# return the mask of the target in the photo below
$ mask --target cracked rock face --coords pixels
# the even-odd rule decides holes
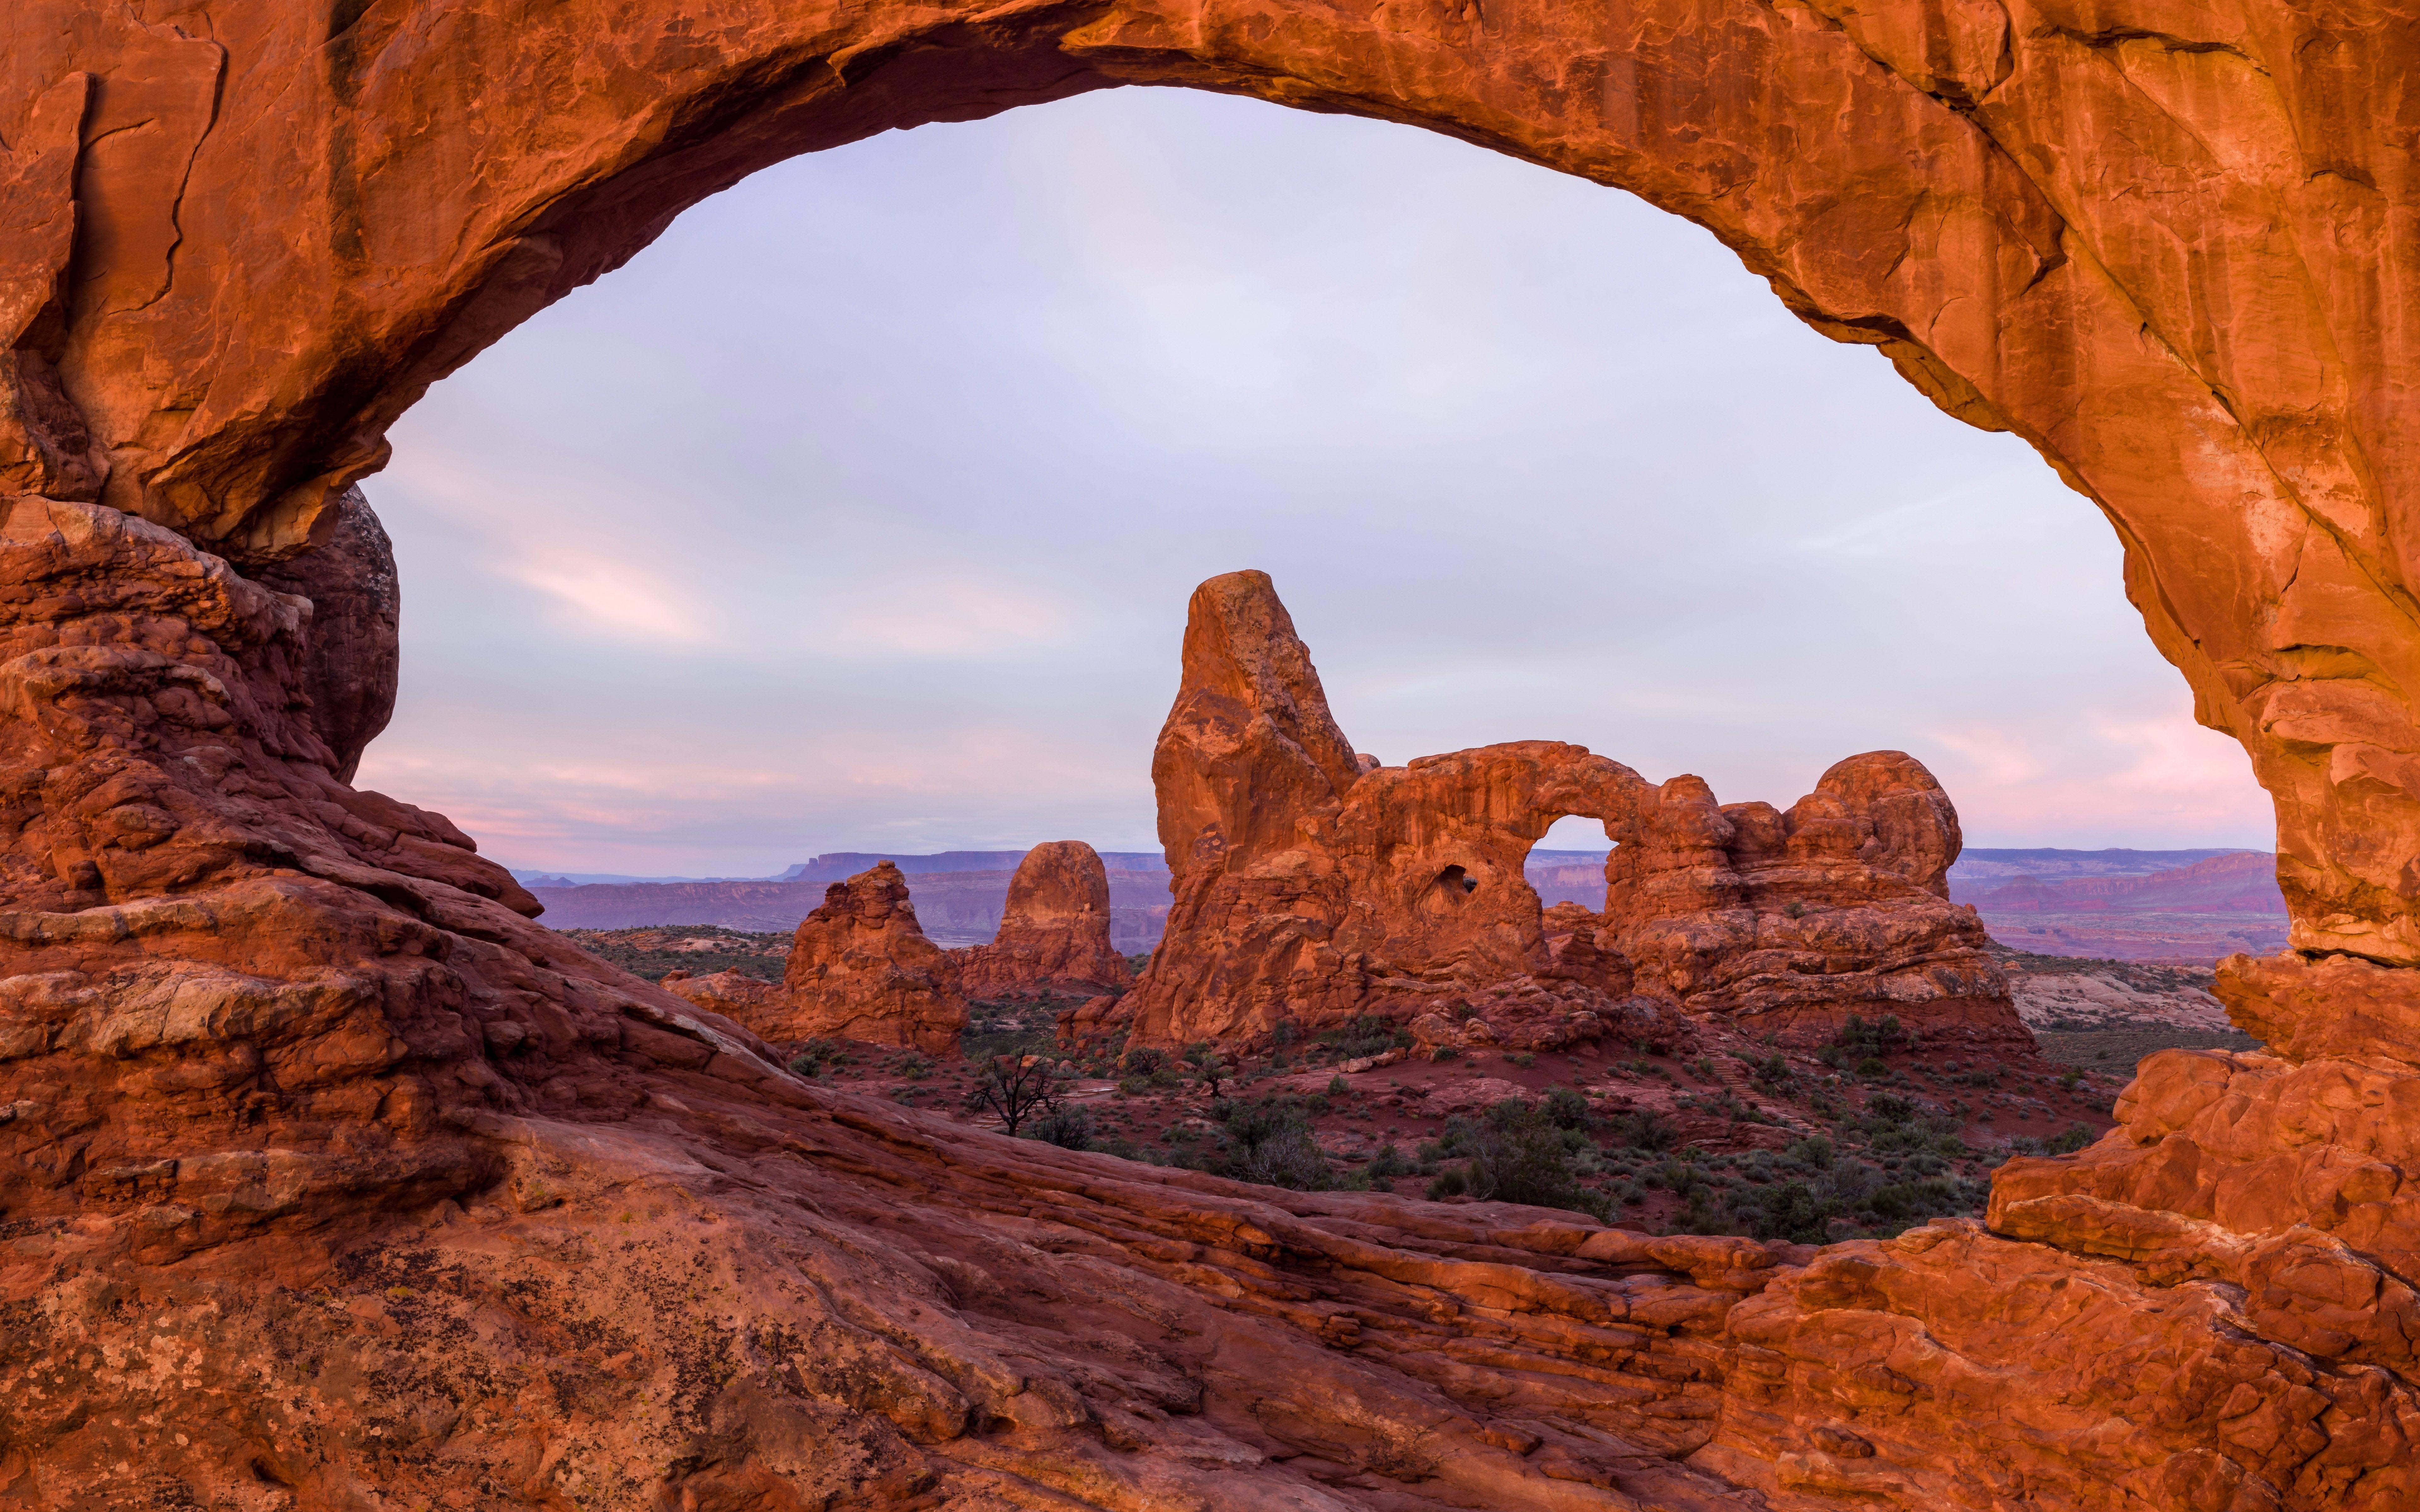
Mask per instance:
[[[1153,764],[1174,899],[1165,936],[1135,990],[1114,1011],[1145,1043],[1255,1039],[1288,1022],[1317,1029],[1370,1013],[1417,1026],[1469,1017],[1490,1042],[1534,1052],[1641,1023],[1712,1016],[1792,1042],[1827,1042],[1853,1014],[1895,1017],[1927,1042],[2031,1050],[1973,910],[1947,902],[1945,875],[1961,844],[1954,809],[1924,766],[1900,752],[1872,752],[1839,763],[1786,814],[1766,804],[1718,805],[1701,779],[1683,776],[1655,788],[1626,767],[1574,745],[1528,741],[1421,758],[1397,768],[1350,755],[1305,648],[1265,573],[1240,572],[1209,580],[1192,595],[1180,690]],[[1613,841],[1603,914],[1566,904],[1546,917],[1523,873],[1527,854],[1556,820],[1574,813],[1601,819]]]
[[[2146,0],[1645,0],[1617,6],[1307,7],[1286,0],[908,8],[717,0],[117,6],[21,0],[0,17],[0,1503],[47,1507],[995,1507],[2401,1509],[2417,1504],[2412,1264],[2420,832],[2413,423],[2410,17],[2367,0],[2288,6]],[[1816,1251],[1600,1230],[1565,1213],[1254,1189],[1006,1139],[797,1083],[744,1027],[571,950],[454,825],[340,777],[376,717],[378,596],[342,650],[314,593],[263,583],[339,537],[345,490],[384,460],[386,428],[423,391],[543,305],[624,262],[690,203],[793,153],[1124,84],[1186,85],[1434,128],[1642,195],[1709,228],[1816,330],[1880,351],[1950,415],[2022,437],[2113,522],[2145,626],[2274,796],[2295,954],[2227,965],[2219,995],[2273,1054],[2154,1057],[2100,1145],[2003,1171],[1990,1217]],[[1200,749],[1284,776],[1221,843],[1266,858],[1368,792],[1578,790],[1663,810],[1668,795],[1565,748],[1499,748],[1387,779],[1300,704],[1242,726],[1202,702]],[[1685,793],[1671,843],[1708,899],[1846,856]],[[1830,794],[1870,823],[1901,885],[1927,867],[1905,782]],[[1383,946],[1421,904],[1382,853],[1348,848]],[[1321,876],[1233,895],[1230,917],[1298,927],[1256,902],[1344,897]],[[1570,982],[1608,968],[1595,936],[1566,917],[1545,946]],[[1475,916],[1455,948],[1474,963],[1529,946]],[[1213,762],[1184,811],[1216,811],[1233,779]],[[1238,667],[1249,687],[1307,687],[1290,665]],[[1510,822],[1473,807],[1457,833],[1496,845]]]
[[[992,944],[952,951],[962,994],[970,1000],[1051,995],[1089,997],[1122,991],[1134,980],[1131,965],[1110,944],[1110,895],[1106,867],[1094,848],[1081,841],[1062,841],[1037,845],[1022,858],[1010,883],[1001,923]]]

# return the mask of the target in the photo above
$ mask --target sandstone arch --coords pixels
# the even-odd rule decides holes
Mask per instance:
[[[1637,193],[1714,230],[1819,331],[1875,346],[1950,414],[2023,435],[2108,516],[2126,546],[2129,590],[2156,642],[2195,686],[2199,718],[2242,738],[2280,808],[2282,871],[2301,949],[2420,962],[2413,718],[2412,453],[2394,372],[2409,347],[2408,160],[2395,134],[2410,45],[2380,8],[1972,0],[1655,0],[1615,6],[1390,4],[1366,11],[1270,3],[834,9],[722,0],[504,8],[289,1],[230,17],[175,3],[108,12],[50,0],[14,9],[0,63],[10,221],[24,228],[0,278],[0,333],[12,352],[0,462],[12,486],[124,507],[239,555],[277,556],[303,544],[347,483],[380,465],[385,426],[430,383],[549,301],[618,265],[687,205],[768,162],[897,126],[970,117],[1115,84],[1178,84],[1419,124]]]
[[[2411,242],[2413,31],[2405,8],[2143,0],[1698,0],[814,7],[739,0],[563,0],[553,5],[23,0],[0,24],[0,1210],[2,1485],[25,1504],[318,1505],[481,1484],[524,1503],[627,1494],[669,1504],[977,1504],[1053,1495],[1135,1505],[1744,1505],[1742,1485],[1791,1505],[2400,1506],[2413,1500],[2413,1023],[2415,795]],[[1950,414],[2024,435],[2112,519],[2148,628],[2277,798],[2299,955],[2238,970],[2229,990],[2287,1057],[2171,1056],[2152,1064],[2102,1146],[2003,1173],[1991,1221],[1824,1252],[1590,1232],[1545,1219],[1153,1180],[802,1088],[737,1026],[581,959],[520,916],[530,902],[450,824],[337,779],[378,697],[314,662],[342,613],[369,658],[378,626],[253,578],[320,543],[411,400],[534,309],[617,264],[693,200],[792,152],[1120,84],[1187,85],[1421,125],[1636,192],[1714,230],[1819,331],[1875,346]]]

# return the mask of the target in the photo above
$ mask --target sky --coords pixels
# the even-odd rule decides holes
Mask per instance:
[[[1943,780],[1972,846],[2271,847],[2274,820],[2238,745],[2190,721],[2190,696],[2123,596],[2114,532],[2020,440],[1970,429],[1931,408],[1875,353],[1808,332],[1710,235],[1632,196],[1414,130],[1181,90],[1129,88],[873,139],[776,166],[694,208],[626,267],[557,302],[439,386],[393,429],[394,462],[364,486],[396,542],[404,594],[401,697],[357,780],[450,815],[507,866],[642,875],[765,875],[822,852],[1008,848],[1075,837],[1109,851],[1156,848],[1149,756],[1175,688],[1187,596],[1202,579],[1247,566],[1271,573],[1356,747],[1388,761],[1518,738],[1574,740],[1657,779],[1696,772],[1725,800],[1794,801],[1833,761],[1871,748],[1906,749]],[[1567,819],[1544,843],[1603,846],[1597,825]]]

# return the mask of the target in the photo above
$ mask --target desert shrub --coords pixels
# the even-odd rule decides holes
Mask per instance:
[[[1321,1033],[1319,1042],[1329,1047],[1339,1058],[1349,1059],[1378,1055],[1411,1043],[1411,1037],[1380,1015],[1361,1014],[1345,1026]]]
[[[1515,1066],[1524,1069],[1533,1068],[1537,1059],[1533,1052],[1518,1052],[1507,1057]]]
[[[805,1077],[814,1077],[848,1063],[850,1058],[844,1044],[834,1040],[818,1038],[805,1041],[788,1062],[788,1068],[793,1073]]]
[[[1586,1097],[1571,1088],[1556,1088],[1549,1091],[1542,1105],[1542,1110],[1548,1120],[1559,1129],[1589,1129],[1594,1121],[1592,1110]]]
[[[1333,1074],[1325,1090],[1329,1096],[1350,1096],[1352,1088],[1342,1074]]]
[[[1853,1011],[1833,1042],[1847,1055],[1855,1057],[1878,1057],[1907,1049],[1909,1038],[1895,1015],[1887,1015],[1879,1021],[1869,1022]]]
[[[981,1075],[967,1094],[966,1105],[970,1111],[987,1111],[1000,1118],[1007,1134],[1014,1137],[1026,1120],[1053,1111],[1060,1105],[1061,1081],[1052,1063],[1037,1056],[1001,1055],[987,1058]]]
[[[1652,1151],[1668,1150],[1678,1142],[1678,1129],[1663,1117],[1652,1111],[1617,1114],[1607,1122],[1611,1140],[1618,1147]]]
[[[932,1071],[933,1063],[919,1053],[910,1051],[901,1061],[896,1069],[899,1075],[908,1080],[921,1080]]]
[[[1309,1119],[1303,1106],[1290,1100],[1265,1099],[1228,1103],[1220,1119],[1225,1141],[1218,1170],[1233,1179],[1298,1190],[1323,1190],[1335,1185],[1334,1171],[1313,1139]]]
[[[1583,1130],[1559,1128],[1543,1106],[1515,1097],[1497,1103],[1480,1119],[1450,1119],[1438,1139],[1421,1150],[1424,1160],[1455,1162],[1431,1188],[1433,1196],[1466,1194],[1477,1198],[1588,1211],[1605,1220],[1613,1206],[1603,1195],[1584,1188],[1579,1179],[1596,1168],[1595,1151]]]
[[[1835,1157],[1835,1149],[1832,1141],[1827,1137],[1817,1135],[1794,1141],[1784,1150],[1785,1158],[1807,1168],[1819,1170],[1829,1168]]]
[[[2056,1135],[2034,1143],[2042,1154],[2055,1156],[2074,1153],[2094,1142],[2096,1136],[2088,1127],[2081,1123],[2072,1123],[2067,1130]]]
[[[1869,1098],[1866,1106],[1870,1117],[1894,1124],[1905,1122],[1914,1117],[1917,1106],[1912,1100],[1888,1093],[1880,1093]]]
[[[1153,1047],[1143,1046],[1127,1049],[1123,1058],[1123,1069],[1132,1076],[1149,1079],[1168,1067],[1168,1058],[1162,1051]]]
[[[1869,1056],[1858,1062],[1854,1072],[1861,1077],[1873,1078],[1887,1076],[1891,1071],[1888,1063],[1877,1057]]]
[[[1765,1059],[1751,1066],[1755,1080],[1770,1088],[1776,1088],[1792,1080],[1792,1072],[1783,1055],[1776,1053]]]
[[[1090,1109],[1063,1103],[1047,1111],[1030,1124],[1029,1137],[1063,1148],[1081,1150],[1093,1148],[1094,1134],[1094,1119]]]
[[[1221,1084],[1233,1074],[1231,1069],[1209,1041],[1200,1041],[1187,1048],[1183,1058],[1214,1101],[1219,1098]]]

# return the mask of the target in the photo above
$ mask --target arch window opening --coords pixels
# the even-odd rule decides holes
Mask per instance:
[[[2023,843],[2159,843],[2125,814],[2237,814],[2257,834],[2267,810],[2230,743],[2192,726],[2188,698],[2127,612],[2108,529],[2014,438],[1979,433],[1938,413],[1875,356],[1808,332],[1705,233],[1632,197],[1424,132],[1187,91],[1136,88],[883,136],[775,166],[693,208],[624,269],[551,306],[433,391],[394,428],[395,461],[365,485],[402,558],[405,679],[395,722],[365,757],[361,782],[452,815],[515,868],[641,877],[765,877],[822,851],[935,852],[1081,835],[1108,852],[1156,849],[1148,762],[1191,586],[1239,564],[1264,567],[1283,585],[1350,728],[1377,749],[1445,749],[1536,735],[1576,740],[1653,777],[1699,770],[1723,792],[1790,792],[1838,752],[1891,745],[1920,751],[1959,796],[1970,834]]]

